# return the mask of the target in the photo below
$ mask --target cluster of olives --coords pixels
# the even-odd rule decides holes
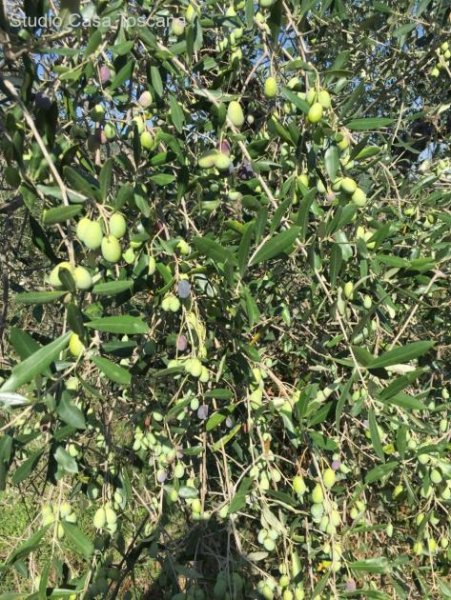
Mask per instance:
[[[412,549],[415,555],[419,556],[424,555],[432,556],[436,554],[441,550],[444,551],[448,548],[449,542],[448,538],[442,538],[439,543],[433,538],[430,537],[425,539],[426,546],[422,540],[418,540],[414,542]]]
[[[451,51],[450,46],[448,41],[444,41],[436,50],[436,53],[438,58],[438,62],[436,64],[432,69],[430,73],[432,77],[440,77],[440,72],[445,66],[449,67],[451,56]]]
[[[360,499],[356,499],[354,503],[351,507],[349,513],[350,518],[356,523],[364,523],[366,519],[366,504],[364,500]]]
[[[321,483],[316,483],[311,493],[311,499],[313,503],[311,509],[311,513],[314,521],[320,524],[320,529],[332,535],[336,532],[336,528],[341,522],[340,516],[336,509],[336,504],[325,498],[323,490],[330,490],[334,485],[336,481],[336,474],[333,469],[329,468],[321,474]],[[329,514],[324,514],[326,512]]]
[[[358,186],[355,180],[349,177],[338,177],[332,184],[331,188],[326,188],[322,181],[318,179],[317,186],[317,190],[322,194],[326,194],[328,199],[333,200],[335,197],[335,193],[342,192],[345,196],[350,198],[353,203],[358,207],[361,208],[365,206],[367,202],[367,196],[363,189]],[[302,184],[303,186],[308,187],[308,178],[305,174],[301,174],[298,178],[298,183]]]
[[[185,358],[173,359],[168,362],[168,368],[172,368],[182,366],[186,374],[190,375],[194,378],[199,380],[202,383],[207,383],[210,378],[209,372],[207,367],[203,365],[200,359],[196,357],[191,357],[189,358]]]
[[[269,529],[264,528],[260,529],[257,537],[258,541],[268,552],[273,552],[276,548],[276,542],[279,537],[279,533],[276,529],[272,528]]]
[[[435,511],[428,510],[428,514],[421,512],[418,513],[415,520],[416,526],[418,527],[419,533],[418,539],[413,543],[413,552],[417,555],[427,555],[432,556],[440,552],[447,552],[449,547],[449,530],[445,533],[443,533],[438,541],[430,534],[432,527],[433,531],[437,531],[440,520],[436,515]]]
[[[282,478],[280,471],[275,467],[270,467],[270,461],[274,459],[272,453],[268,453],[265,457],[258,460],[252,467],[249,472],[250,477],[257,482],[258,490],[264,492],[270,489],[272,482],[276,484],[280,482]],[[270,434],[263,432],[262,437],[263,442],[270,442]]]
[[[128,135],[133,135],[133,129],[136,125],[139,134],[142,148],[147,150],[152,149],[156,146],[156,140],[146,128],[146,121],[152,114],[145,112],[153,105],[153,96],[151,90],[146,90],[142,92],[137,101],[138,107],[135,111],[135,115],[131,121],[131,128],[128,128]],[[91,135],[88,139],[88,147],[92,150],[97,150],[99,141],[105,143],[115,140],[118,135],[116,125],[109,121],[105,123],[105,110],[102,104],[96,104],[90,112],[90,116],[93,121],[102,124],[99,137],[97,133]],[[110,80],[111,73],[108,67],[101,67],[101,82],[106,83]]]
[[[418,458],[418,462],[421,466],[419,468],[419,474],[423,481],[420,490],[420,495],[424,498],[429,498],[436,494],[441,500],[446,501],[451,500],[451,463],[442,459],[437,458],[427,453],[419,453]],[[443,433],[447,432],[448,424],[447,419],[442,419],[439,426]]]
[[[93,519],[93,523],[94,527],[98,530],[105,530],[112,534],[113,534],[117,531],[118,523],[117,524],[118,519],[117,514],[113,507],[111,503],[107,502],[104,506],[98,508],[95,513]]]
[[[238,63],[242,60],[243,54],[240,45],[240,41],[244,34],[244,30],[243,26],[236,26],[234,17],[236,17],[237,13],[233,5],[230,5],[226,11],[225,16],[233,19],[230,31],[225,38],[218,41],[218,49],[221,53],[229,47],[231,51],[230,58],[231,65],[235,62]],[[240,8],[238,5],[237,7],[238,11]]]
[[[236,572],[228,573],[224,571],[220,571],[217,576],[213,591],[214,599],[217,600],[233,600],[231,599],[239,600],[244,598],[245,584],[243,579],[240,574]]]
[[[258,411],[263,405],[264,379],[266,379],[267,375],[264,369],[258,368],[253,368],[252,371],[253,380],[250,386],[248,394],[248,398],[250,406],[254,411]]]
[[[181,306],[180,300],[173,294],[167,294],[164,298],[161,305],[162,310],[166,312],[172,312],[176,313],[180,310]]]
[[[63,502],[59,505],[47,505],[43,506],[41,511],[42,523],[43,527],[53,524],[57,524],[57,537],[61,540],[64,536],[64,529],[61,520],[73,524],[77,522],[77,517],[71,505],[67,502]]]
[[[232,163],[230,156],[224,152],[217,150],[211,150],[204,153],[198,160],[198,164],[200,168],[205,169],[211,169],[215,168],[219,171],[228,171]]]
[[[151,454],[157,465],[156,476],[158,483],[163,484],[169,480],[172,469],[172,478],[174,485],[166,485],[165,490],[170,501],[175,503],[178,499],[178,486],[179,482],[185,475],[185,465],[178,457],[176,449],[172,446],[170,442],[161,436],[158,437],[150,430],[144,433],[139,426],[135,429],[133,446],[133,450],[144,452],[150,450]],[[152,419],[157,422],[161,422],[164,416],[155,410],[152,414]]]
[[[288,573],[288,570],[284,564],[280,564],[279,569],[281,576],[277,581],[274,577],[269,577],[257,583],[257,589],[262,598],[266,600],[273,600],[276,598],[280,598],[283,600],[304,600],[305,594],[302,584],[293,583],[291,578]]]
[[[86,597],[92,599],[102,597],[106,597],[111,581],[116,581],[119,579],[120,573],[119,569],[112,565],[113,557],[108,557],[106,561],[100,566],[100,565],[96,568],[95,575],[87,590]],[[75,596],[73,600],[78,600]]]
[[[365,192],[358,186],[354,179],[347,177],[338,178],[333,182],[332,187],[332,191],[341,191],[350,197],[352,201],[356,206],[361,207],[365,206],[367,200]]]
[[[305,95],[305,99],[310,106],[309,110],[307,114],[307,119],[310,123],[315,124],[319,122],[322,118],[325,110],[331,109],[331,96],[327,90],[310,88]]]
[[[429,178],[432,172],[439,178],[447,182],[451,181],[451,159],[447,157],[445,158],[441,158],[435,161],[428,159],[422,161],[418,168],[418,172],[424,174]],[[414,206],[408,206],[403,211],[406,216],[412,216],[418,214],[418,207]]]
[[[100,221],[93,221],[86,217],[81,219],[77,225],[76,232],[78,237],[88,250],[98,250],[100,247],[103,258],[110,263],[115,263],[120,260],[122,253],[122,249],[119,240],[126,234],[127,226],[124,216],[120,213],[114,213],[110,218],[108,222],[108,234],[104,235]]]
[[[345,299],[350,301],[354,300],[355,294],[354,285],[352,281],[348,281],[342,286],[341,291],[341,297]],[[372,307],[372,298],[368,295],[364,295],[362,304],[365,309],[368,310]]]
[[[48,277],[48,283],[55,288],[62,288],[64,284],[60,277],[63,271],[67,271],[71,276],[74,281],[76,288],[82,290],[86,290],[92,288],[92,278],[88,270],[81,266],[73,267],[68,261],[63,261],[54,267]]]
[[[356,229],[356,240],[363,240],[367,249],[372,250],[376,247],[376,241],[368,241],[374,236],[374,230],[368,230],[363,226],[358,226]]]
[[[172,596],[170,600],[206,600],[205,591],[195,585],[190,587],[184,592],[180,592]]]
[[[199,486],[198,482],[193,478],[189,478],[186,480],[186,484],[183,489],[184,494],[183,494],[186,505],[190,508],[191,516],[194,521],[208,520],[210,517],[210,513],[203,510],[202,503],[198,496],[199,496]]]
[[[299,474],[294,477],[292,483],[293,490],[300,501],[304,501],[305,496],[309,493],[311,506],[310,510],[312,521],[318,525],[318,529],[331,538],[325,542],[323,551],[330,556],[330,560],[323,561],[322,566],[335,572],[339,571],[342,565],[341,561],[342,551],[341,546],[335,539],[338,528],[342,522],[337,503],[330,497],[330,493],[337,480],[337,473],[348,473],[350,469],[340,461],[337,453],[333,457],[332,467],[326,468],[320,475],[320,481],[314,484],[310,492],[303,476]],[[350,511],[350,516],[353,520],[357,520],[364,515],[365,505],[359,499]]]
[[[87,249],[92,251],[101,249],[102,255],[104,259],[111,263],[115,263],[119,261],[122,255],[122,251],[119,239],[125,235],[127,227],[125,219],[121,213],[114,213],[110,218],[108,224],[108,235],[104,235],[100,221],[93,221],[86,217],[81,219],[78,223],[76,229],[77,236]],[[89,271],[84,266],[73,266],[68,261],[63,261],[54,267],[48,277],[48,283],[56,289],[64,287],[63,273],[67,272],[73,280],[76,288],[80,290],[89,290],[93,284],[93,279]]]

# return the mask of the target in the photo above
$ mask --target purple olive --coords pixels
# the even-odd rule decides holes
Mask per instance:
[[[177,339],[177,344],[176,346],[178,351],[183,352],[187,349],[188,343],[187,339],[184,335],[180,335]]]
[[[157,481],[162,484],[163,483],[166,481],[167,477],[167,471],[163,469],[162,469],[157,472]]]
[[[331,465],[332,469],[335,471],[339,470],[341,466],[341,462],[338,460],[334,460]]]
[[[48,110],[51,107],[52,101],[49,97],[42,92],[38,92],[35,97],[35,103],[37,107],[44,110]]]
[[[240,167],[238,173],[238,177],[243,180],[248,180],[252,178],[254,174],[254,172],[252,168],[249,163],[243,163]]]
[[[105,65],[100,68],[100,80],[103,85],[107,83],[109,81],[111,77],[111,73],[110,69],[106,66]]]
[[[184,299],[188,298],[190,296],[191,292],[191,287],[190,283],[186,280],[181,280],[178,284],[178,294],[179,298]]]
[[[350,592],[354,592],[356,589],[356,582],[353,580],[351,579],[346,582],[346,591]]]
[[[208,416],[209,410],[207,405],[201,405],[198,410],[197,413],[197,415],[200,420],[204,420],[208,418]]]
[[[226,140],[224,140],[220,142],[219,147],[219,152],[228,156],[230,155],[231,148],[230,143]]]

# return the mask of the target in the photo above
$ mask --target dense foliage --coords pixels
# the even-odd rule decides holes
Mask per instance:
[[[350,598],[450,598],[450,327],[449,271],[451,210],[450,119],[451,12],[447,0],[369,2],[334,0],[206,2],[92,2],[32,0],[0,8],[0,39],[3,44],[0,85],[2,195],[0,210],[2,305],[0,323],[0,599],[91,598],[255,599]]]

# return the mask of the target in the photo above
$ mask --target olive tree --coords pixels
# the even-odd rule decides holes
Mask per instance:
[[[0,85],[2,190],[0,213],[2,298],[0,384],[0,501],[9,520],[24,505],[25,515],[8,539],[0,520],[0,598],[89,598],[367,598],[449,597],[449,514],[451,479],[449,424],[449,289],[451,168],[450,161],[450,8],[445,1],[244,0],[232,2],[46,2],[5,3],[0,15],[3,49]]]

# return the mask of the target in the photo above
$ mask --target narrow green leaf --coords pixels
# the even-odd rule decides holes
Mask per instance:
[[[165,186],[170,184],[174,182],[176,178],[174,175],[165,173],[161,173],[161,174],[152,175],[150,178],[154,183],[160,186]]]
[[[330,266],[329,281],[331,286],[335,286],[336,281],[341,269],[343,263],[342,252],[339,244],[334,244],[332,247],[330,262]]]
[[[241,277],[243,277],[246,271],[249,254],[250,246],[254,232],[254,227],[253,223],[246,227],[241,240],[238,250],[237,257],[238,261],[238,265]]]
[[[402,392],[390,397],[383,400],[379,397],[379,399],[386,404],[390,404],[409,410],[427,410],[427,408],[421,401],[416,398]]]
[[[358,346],[353,346],[352,349],[355,357],[359,364],[360,364],[365,367],[367,367],[374,359],[374,358],[368,351],[368,350],[362,347]]]
[[[108,158],[103,165],[99,175],[100,196],[103,201],[106,200],[112,185],[113,163],[113,158]]]
[[[427,352],[434,346],[435,342],[431,341],[421,341],[419,342],[414,342],[401,347],[396,348],[387,352],[370,362],[370,364],[365,366],[369,369],[383,368],[385,367],[397,364],[405,364],[410,361],[423,355]]]
[[[302,198],[300,202],[301,206],[296,216],[295,222],[300,228],[299,238],[301,242],[305,241],[308,228],[310,211],[312,205],[315,200],[316,193],[316,189],[312,189]]]
[[[84,52],[84,57],[86,58],[93,54],[102,42],[102,32],[99,30],[95,30],[93,34],[90,36]]]
[[[157,66],[151,66],[150,70],[151,78],[152,85],[155,91],[158,96],[163,97],[164,91],[163,85],[159,69]]]
[[[351,158],[351,159],[362,160],[376,155],[380,153],[382,149],[376,146],[366,146],[361,150],[354,156],[352,153]]]
[[[210,417],[207,422],[206,427],[206,431],[209,432],[213,430],[219,426],[226,419],[226,415],[218,412],[214,412]]]
[[[49,527],[45,527],[40,529],[33,534],[28,539],[12,552],[12,554],[6,559],[6,564],[11,564],[25,557],[32,552],[37,549],[48,528]]]
[[[48,345],[43,347],[22,362],[15,366],[12,370],[11,375],[8,380],[4,383],[0,389],[1,392],[16,391],[22,385],[30,381],[35,377],[43,372],[59,355],[61,351],[65,349],[67,345],[72,332],[69,331]]]
[[[183,128],[185,121],[185,117],[182,109],[176,98],[172,95],[169,95],[169,103],[170,109],[171,119],[178,132],[182,134]]]
[[[403,390],[414,381],[416,380],[421,372],[419,369],[415,371],[407,374],[397,378],[394,380],[385,388],[378,395],[378,400],[384,401],[388,399],[397,394]]]
[[[53,560],[49,560],[45,562],[40,575],[39,585],[39,589],[38,591],[39,595],[38,600],[47,600],[47,590],[49,578],[50,571],[52,564]]]
[[[63,521],[62,520],[62,525],[65,533],[67,537],[71,544],[71,546],[76,552],[80,554],[86,558],[90,558],[94,551],[94,545],[92,541],[83,533],[77,525]]]
[[[351,570],[382,574],[389,572],[389,563],[386,557],[379,557],[377,558],[370,558],[365,560],[361,560],[352,562],[348,565]]]
[[[219,450],[234,438],[235,436],[241,428],[242,424],[238,424],[233,427],[231,431],[219,440],[212,445],[212,449],[215,453]]]
[[[299,236],[300,228],[295,226],[278,234],[265,243],[252,258],[249,263],[249,267],[271,259],[283,253],[288,253],[296,239]]]
[[[12,327],[9,339],[10,343],[23,362],[29,356],[38,351],[41,347],[34,339],[31,335],[24,331],[14,327]]]
[[[32,455],[26,460],[17,468],[12,477],[12,481],[16,486],[23,481],[35,470],[36,466],[40,459],[43,453],[43,450],[40,450]]]
[[[417,23],[407,23],[398,28],[394,31],[392,35],[397,38],[402,38],[412,31],[417,27]]]
[[[247,477],[242,480],[238,489],[235,495],[232,499],[230,503],[228,513],[231,514],[235,513],[243,509],[246,505],[247,497],[250,491],[253,486],[253,478]]]
[[[107,359],[97,356],[90,358],[98,368],[112,381],[119,384],[124,385],[130,385],[131,381],[131,374],[127,370],[113,362]]]
[[[310,106],[307,101],[303,100],[294,92],[288,88],[283,88],[282,92],[284,97],[292,104],[296,106],[296,107],[306,114],[308,113]]]
[[[60,418],[66,423],[75,429],[80,429],[82,430],[86,428],[86,423],[85,418],[82,411],[73,403],[69,399],[66,394],[63,394],[61,399],[58,405],[57,412]]]
[[[337,172],[340,166],[340,155],[338,147],[334,145],[330,145],[328,149],[326,150],[324,158],[326,169],[327,172],[331,181],[335,181]]]
[[[347,128],[352,131],[360,131],[375,130],[380,128],[384,128],[393,123],[395,120],[391,118],[381,117],[371,117],[367,118],[362,118],[354,119],[345,124]]]
[[[51,225],[64,222],[74,217],[82,212],[83,206],[79,204],[74,205],[55,207],[43,211],[43,225]]]
[[[216,263],[224,263],[228,261],[234,262],[234,257],[232,253],[217,242],[209,238],[201,237],[196,237],[193,241],[194,247],[201,253],[212,259]]]
[[[21,395],[14,392],[0,392],[0,408],[6,407],[5,408],[9,409],[20,406],[28,405],[31,401],[27,398]]]
[[[92,291],[95,294],[102,296],[113,296],[124,292],[131,289],[134,284],[133,280],[124,280],[122,281],[116,281],[96,284]]]
[[[126,335],[139,334],[144,334],[149,331],[149,327],[141,318],[125,315],[127,316],[118,316],[102,317],[88,322],[85,326],[92,329],[103,332]]]
[[[340,421],[346,401],[348,400],[351,388],[356,378],[355,372],[349,379],[343,387],[337,402],[335,413],[335,420],[337,431],[340,426]]]
[[[217,389],[210,390],[205,393],[205,397],[208,398],[213,398],[217,399],[226,400],[233,399],[234,395],[230,390],[221,388],[217,388]]]
[[[58,446],[54,454],[54,457],[59,466],[67,472],[67,473],[74,474],[78,472],[78,465],[76,461],[62,446]]]
[[[374,411],[371,407],[368,412],[368,416],[369,428],[372,444],[376,454],[381,460],[385,459],[384,453],[382,447],[378,429],[375,415]]]
[[[247,315],[249,323],[249,327],[253,327],[255,323],[259,320],[260,316],[260,312],[258,308],[257,304],[250,291],[248,288],[243,288],[242,293],[245,302],[246,310]]]
[[[44,292],[24,292],[16,295],[15,298],[16,301],[22,304],[32,305],[52,303],[68,293],[64,291],[46,291]]]
[[[370,484],[383,478],[391,473],[397,468],[398,464],[395,460],[387,463],[377,466],[368,472],[365,477],[365,483]]]
[[[93,185],[92,182],[87,179],[76,170],[68,165],[63,168],[64,175],[66,179],[71,185],[74,189],[82,194],[89,199],[95,199],[100,200],[100,196],[98,187]]]
[[[134,60],[130,60],[122,67],[113,79],[109,87],[109,90],[112,91],[121,86],[125,82],[131,79],[135,63]]]

